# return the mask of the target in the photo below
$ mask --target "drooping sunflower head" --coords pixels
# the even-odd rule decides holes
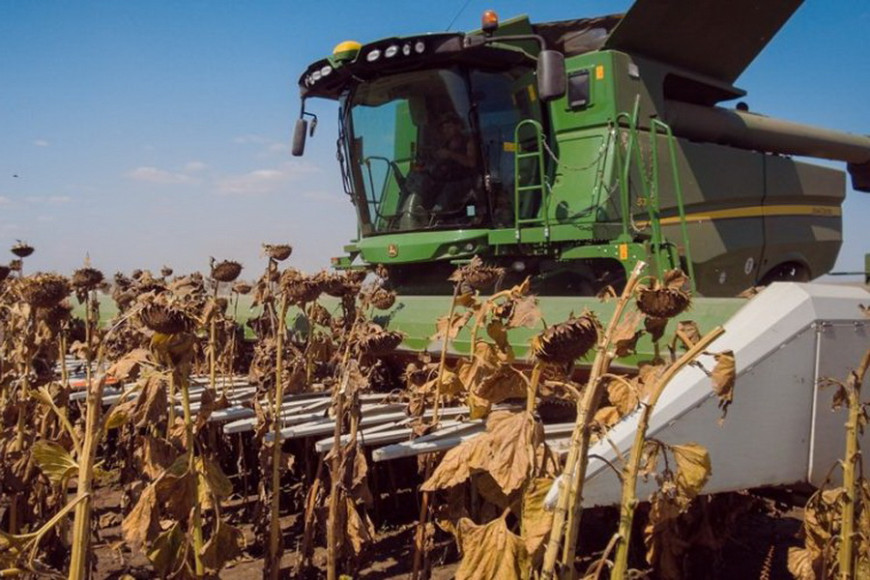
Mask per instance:
[[[285,244],[266,244],[262,244],[264,254],[265,253],[270,259],[277,261],[283,261],[290,257],[292,253],[292,246]]]
[[[24,301],[34,307],[49,308],[55,306],[68,296],[71,290],[69,282],[65,277],[50,273],[36,273],[38,274],[21,279],[19,285],[19,291]]]
[[[384,330],[378,325],[372,324],[366,333],[359,339],[358,343],[359,349],[362,354],[376,356],[389,354],[397,348],[404,338],[401,332]]]
[[[14,255],[20,258],[24,258],[30,256],[34,252],[34,248],[25,242],[18,240],[16,244],[12,246],[11,251]]]
[[[225,260],[220,262],[213,262],[211,265],[211,278],[219,282],[232,282],[236,280],[242,271],[242,265],[237,262],[229,260]]]
[[[691,304],[691,295],[689,289],[688,278],[681,270],[675,269],[665,273],[661,282],[654,281],[649,285],[639,285],[637,292],[636,305],[639,310],[650,317],[667,319],[674,317],[685,311]]]
[[[387,310],[393,306],[396,300],[396,294],[395,292],[382,287],[377,287],[372,293],[370,299],[372,306],[380,310]]]
[[[193,320],[185,313],[181,309],[158,302],[152,302],[144,307],[139,313],[139,317],[143,324],[154,332],[167,335],[172,335],[187,331],[193,326]]]
[[[577,317],[572,317],[561,323],[549,327],[532,339],[532,351],[535,358],[542,362],[554,364],[564,364],[569,363],[586,354],[597,343],[600,327],[598,322],[592,313],[585,313]]]
[[[479,257],[475,256],[470,262],[460,267],[448,279],[460,284],[461,293],[467,293],[473,290],[482,291],[488,290],[492,287],[504,277],[505,272],[504,268],[485,265]]]
[[[85,267],[74,271],[72,278],[72,285],[75,290],[80,291],[89,291],[98,288],[104,279],[104,274],[100,271],[90,267]]]

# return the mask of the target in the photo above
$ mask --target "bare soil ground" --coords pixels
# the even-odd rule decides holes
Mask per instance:
[[[737,523],[736,530],[723,550],[717,554],[702,548],[691,554],[687,572],[692,579],[740,579],[791,580],[786,566],[788,547],[800,545],[801,511],[779,512],[773,509],[773,502],[767,500],[761,509],[744,514]],[[349,577],[368,580],[409,578],[413,557],[414,521],[417,507],[413,494],[406,493],[387,505],[389,513],[380,517],[376,542],[364,557],[359,570]],[[155,577],[144,553],[131,553],[121,541],[122,493],[118,488],[105,488],[98,493],[95,517],[101,523],[95,548],[96,562],[94,578],[98,580],[142,580]],[[286,550],[282,565],[282,578],[325,579],[325,550],[319,547],[314,554],[314,569],[299,573],[299,543],[302,536],[302,513],[298,511],[282,517]],[[263,578],[262,546],[257,545],[250,525],[242,525],[248,544],[246,554],[223,569],[220,577],[229,580],[249,580]],[[584,517],[584,536],[580,539],[592,551],[581,559],[591,563],[611,534],[610,522],[615,522],[615,511],[591,510]],[[458,567],[459,555],[451,538],[441,533],[431,554],[431,579],[442,580],[453,578]],[[239,521],[250,521],[250,503],[247,508],[241,503],[235,507]],[[641,544],[634,557],[643,558]],[[231,507],[224,512],[233,512]]]

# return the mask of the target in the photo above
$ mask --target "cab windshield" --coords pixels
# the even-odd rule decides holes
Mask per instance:
[[[536,96],[532,71],[525,67],[502,71],[468,71],[455,67],[415,71],[392,75],[359,85],[347,98],[343,126],[344,167],[348,185],[358,207],[362,235],[443,228],[508,226],[513,222],[514,130],[521,119],[540,119],[540,108]]]

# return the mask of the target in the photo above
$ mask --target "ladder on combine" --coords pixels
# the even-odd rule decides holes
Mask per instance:
[[[676,145],[672,130],[666,123],[654,118],[650,119],[649,140],[649,164],[644,161],[639,126],[639,97],[631,113],[623,112],[618,115],[615,124],[627,134],[626,144],[624,148],[616,146],[617,175],[620,193],[621,233],[619,241],[629,243],[636,239],[638,234],[648,227],[650,231],[648,252],[656,277],[661,278],[664,263],[670,268],[684,267],[694,286],[694,272],[686,222],[686,217],[677,164]],[[659,135],[665,135],[669,165],[674,186],[673,193],[680,221],[682,250],[684,260],[682,265],[679,253],[673,242],[664,238],[661,229],[661,201],[663,193],[660,186]],[[632,213],[632,202],[646,208],[647,220],[635,223]],[[637,185],[640,193],[632,199],[632,185]],[[631,180],[632,174],[637,175],[639,179]],[[619,140],[613,139],[618,144]]]
[[[544,152],[544,138],[542,125],[535,120],[527,119],[517,124],[514,135],[515,156],[514,173],[514,220],[516,241],[520,241],[523,227],[544,227],[544,238],[549,240],[549,198],[548,191],[549,185],[546,180]],[[531,139],[526,138],[524,134],[530,131],[532,135]]]

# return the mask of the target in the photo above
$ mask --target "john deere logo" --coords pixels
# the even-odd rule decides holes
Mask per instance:
[[[398,248],[396,244],[389,244],[388,247],[388,256],[392,258],[396,257],[398,254]]]

